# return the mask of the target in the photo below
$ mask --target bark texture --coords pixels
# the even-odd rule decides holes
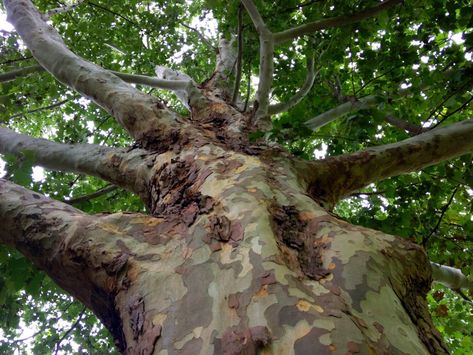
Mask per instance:
[[[349,224],[331,215],[310,198],[292,162],[271,150],[255,155],[223,149],[216,144],[207,143],[169,156],[168,161],[156,167],[147,185],[149,209],[155,217],[119,214],[97,217],[84,216],[78,211],[27,192],[20,193],[7,182],[2,183],[2,195],[16,194],[17,204],[2,206],[0,217],[9,227],[1,238],[30,256],[32,245],[40,243],[41,256],[31,256],[34,261],[49,272],[59,284],[94,310],[91,298],[108,312],[100,317],[114,334],[122,351],[132,354],[159,354],[165,350],[176,353],[227,354],[267,352],[272,353],[355,353],[426,354],[446,352],[430,321],[424,298],[430,286],[431,268],[421,248],[398,238]],[[108,277],[101,250],[106,250],[115,270]],[[59,235],[58,240],[31,231],[48,231],[53,224]],[[57,264],[44,261],[50,253],[58,259]],[[21,232],[16,229],[19,220],[29,229]],[[77,280],[78,268],[83,268],[82,276]],[[63,209],[69,216],[62,218]]]
[[[300,161],[278,146],[248,140],[257,116],[267,117],[272,76],[272,46],[310,31],[360,20],[401,2],[389,0],[349,18],[337,18],[274,34],[267,29],[252,0],[243,1],[260,35],[262,79],[254,112],[242,112],[232,104],[234,85],[229,85],[236,56],[230,42],[222,42],[215,76],[198,86],[182,73],[157,69],[166,83],[184,78],[189,86],[172,85],[192,113],[183,118],[167,110],[157,99],[139,92],[113,74],[76,56],[66,48],[58,33],[48,26],[28,0],[5,0],[10,19],[39,63],[59,80],[101,104],[136,139],[140,148],[116,149],[86,145],[69,146],[27,137],[0,128],[0,151],[20,155],[32,150],[36,163],[47,168],[94,175],[139,194],[150,215],[118,213],[93,216],[0,179],[0,242],[15,247],[46,272],[63,288],[93,310],[111,332],[120,351],[125,354],[418,354],[443,354],[448,352],[432,323],[424,297],[430,287],[432,270],[423,249],[400,238],[346,223],[327,211],[344,195],[371,182],[426,166],[473,150],[473,124],[468,121],[438,129],[395,144],[316,162]],[[313,72],[308,75],[308,86],[313,80]],[[451,140],[465,144],[452,145]]]

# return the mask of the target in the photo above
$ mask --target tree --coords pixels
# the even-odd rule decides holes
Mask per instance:
[[[434,261],[470,269],[471,220],[467,205],[472,183],[473,124],[471,120],[471,20],[466,1],[448,1],[440,5],[396,0],[364,1],[356,6],[343,1],[231,2],[225,5],[212,1],[164,3],[149,1],[103,4],[87,1],[52,9],[50,2],[36,2],[43,15],[27,0],[4,0],[4,7],[17,32],[3,34],[4,68],[2,77],[4,125],[0,130],[0,149],[8,164],[8,178],[0,180],[0,242],[9,247],[2,257],[13,265],[18,251],[46,273],[54,282],[93,312],[110,331],[119,352],[132,354],[185,353],[339,353],[440,354],[449,352],[431,319],[426,300],[433,277],[467,297],[461,288],[472,289],[472,282],[457,269],[430,264],[426,249]],[[137,203],[127,212],[128,196],[120,212],[110,213],[90,203],[90,199],[123,188],[139,198],[146,210]],[[200,13],[218,17],[221,37],[217,44],[179,18]],[[14,183],[28,185],[33,164],[58,172],[78,174],[81,183],[64,184],[72,175],[51,172],[48,180],[29,189]],[[404,202],[416,205],[422,194],[436,195],[428,218],[419,222]],[[183,33],[194,41],[178,67],[169,58],[182,47]],[[373,196],[368,202],[372,215],[346,197]],[[99,185],[105,188],[78,200],[70,198]],[[325,143],[326,158],[313,160],[313,151]],[[250,103],[252,74],[258,73],[258,88]],[[73,91],[93,101],[101,109],[78,98]],[[151,71],[156,64],[156,77],[135,74]],[[40,120],[16,121],[33,114]],[[461,45],[453,43],[458,33],[463,37]],[[23,134],[41,132],[46,139]],[[84,204],[84,210],[71,207],[71,203]],[[216,53],[215,69],[208,56]],[[457,248],[443,253],[450,242]],[[114,135],[113,143],[106,144],[108,135]],[[85,313],[79,307],[77,323]],[[400,190],[415,186],[407,195]],[[18,292],[4,295],[14,300]],[[343,220],[342,214],[359,225]]]

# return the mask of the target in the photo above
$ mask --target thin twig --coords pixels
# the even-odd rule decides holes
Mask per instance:
[[[22,113],[16,114],[12,116],[9,117],[9,120],[19,117],[38,112],[48,110],[50,110],[60,106],[70,101],[72,99],[70,98],[63,100],[47,106],[42,107],[32,110]]]
[[[196,33],[201,40],[209,47],[213,50],[218,52],[218,48],[211,43],[211,41],[198,30],[182,22],[179,22],[179,24],[188,29]]]
[[[404,66],[405,65],[401,65],[392,68],[385,72],[377,76],[376,76],[369,80],[365,83],[357,90],[356,90],[354,94],[355,96],[363,90],[369,85],[373,82],[388,74],[394,70]]]
[[[0,63],[0,65],[6,65],[21,61],[25,61],[31,59],[33,59],[33,56],[27,56],[29,57],[24,57],[16,59],[10,60],[3,62]]]
[[[84,306],[78,317],[76,321],[56,343],[55,346],[55,355],[57,355],[60,349],[60,345],[63,340],[68,337],[71,333],[78,325],[86,311],[86,307]]]
[[[436,124],[432,127],[432,129],[438,126],[442,123],[448,118],[459,111],[463,110],[463,109],[469,105],[469,103],[473,100],[473,96],[458,108],[452,112],[446,115]]]
[[[454,197],[457,192],[459,188],[458,184],[455,188],[446,204],[442,207],[441,214],[436,224],[427,237],[423,238],[422,243],[425,249],[426,244],[433,234],[437,231],[446,212],[453,201]]]
[[[452,97],[458,93],[463,89],[473,83],[473,80],[468,80],[467,82],[451,92],[433,109],[431,111],[428,117],[423,121],[427,121],[432,118],[439,109]],[[438,116],[439,114],[435,115]],[[442,115],[441,112],[440,115]]]
[[[461,289],[456,289],[458,290],[452,290],[455,292],[465,301],[471,305],[473,305],[473,301],[466,295],[465,294]]]
[[[104,11],[119,17],[126,21],[127,22],[139,28],[141,28],[141,26],[137,23],[124,16],[101,5],[94,3],[90,1],[87,1],[86,3],[92,6],[100,9]]]
[[[324,1],[326,0],[312,0],[305,3],[300,4],[296,6],[283,9],[281,12],[281,13],[290,12],[295,10],[299,10],[303,8],[314,4],[318,2]]]
[[[118,187],[114,185],[110,185],[102,188],[92,193],[81,196],[67,200],[63,200],[63,202],[71,205],[76,204],[77,204],[91,200],[106,194],[117,189],[118,189]]]

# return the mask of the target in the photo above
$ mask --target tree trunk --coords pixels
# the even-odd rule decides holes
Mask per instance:
[[[56,282],[91,308],[111,331],[121,351],[130,354],[204,354],[251,354],[261,352],[280,354],[370,353],[383,354],[438,354],[448,352],[431,322],[425,302],[425,295],[431,284],[431,267],[421,248],[405,240],[344,222],[321,207],[307,193],[308,176],[302,176],[295,160],[281,149],[236,141],[227,135],[219,135],[219,127],[233,108],[216,101],[192,119],[200,125],[201,136],[191,142],[183,134],[174,142],[180,153],[148,153],[146,160],[151,172],[143,183],[141,194],[153,216],[119,214],[91,217],[76,211],[80,218],[59,220],[57,211],[74,210],[35,194],[22,192],[17,205],[11,204],[1,212],[7,225],[4,231],[10,235],[9,241],[48,272]],[[38,238],[38,231],[54,224],[61,242],[51,246],[48,238]],[[26,213],[30,221],[21,220],[27,230],[19,231],[17,215]],[[38,243],[46,243],[40,256],[34,254]],[[109,154],[110,165],[118,164],[116,155]],[[22,208],[34,208],[31,213],[19,212]],[[77,272],[88,275],[78,281]],[[48,219],[38,223],[38,214]]]
[[[0,128],[0,151],[20,155],[31,149],[36,163],[48,168],[94,175],[139,194],[151,215],[118,213],[93,216],[0,179],[0,242],[13,246],[48,273],[56,283],[93,310],[113,335],[120,351],[125,354],[417,354],[438,354],[449,353],[432,323],[424,298],[431,285],[431,268],[423,250],[409,241],[342,221],[319,204],[330,207],[348,193],[376,180],[417,169],[473,150],[473,144],[451,145],[452,138],[471,141],[473,126],[471,120],[393,144],[315,162],[302,162],[279,147],[260,142],[251,143],[247,133],[268,123],[269,93],[271,88],[273,46],[315,29],[336,26],[341,20],[350,23],[397,4],[398,0],[388,0],[355,16],[326,20],[274,34],[269,32],[251,1],[243,1],[257,26],[262,44],[260,86],[254,112],[242,113],[231,104],[233,85],[225,85],[235,61],[225,59],[225,51],[221,51],[215,76],[200,86],[175,71],[157,70],[163,76],[159,81],[175,88],[192,112],[188,119],[168,110],[157,98],[142,93],[109,72],[76,56],[42,19],[28,0],[5,0],[10,19],[40,64],[60,81],[91,98],[110,112],[137,142],[138,148],[123,149],[81,145],[63,145],[16,134]]]

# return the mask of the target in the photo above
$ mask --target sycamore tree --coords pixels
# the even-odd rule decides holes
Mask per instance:
[[[3,9],[14,28],[2,30],[0,40],[0,148],[6,172],[0,182],[0,352],[39,353],[213,354],[426,354],[467,353],[472,346],[471,276],[472,269],[473,123],[471,119],[473,22],[470,0],[419,1],[261,0],[95,1],[4,0]]]

